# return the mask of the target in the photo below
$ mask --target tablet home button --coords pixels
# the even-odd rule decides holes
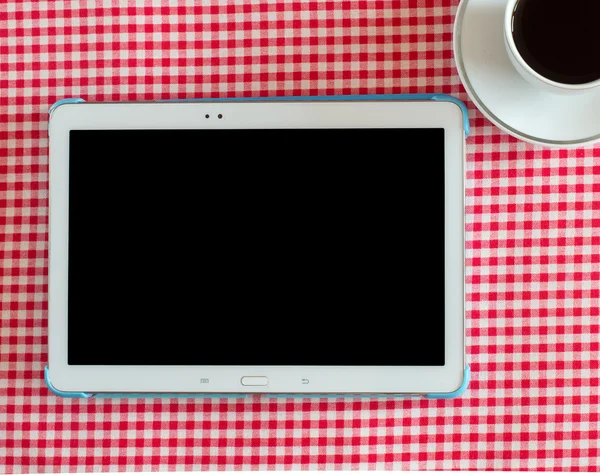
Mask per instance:
[[[245,386],[265,386],[267,385],[269,381],[267,377],[261,376],[249,376],[245,377],[241,377],[241,384]]]

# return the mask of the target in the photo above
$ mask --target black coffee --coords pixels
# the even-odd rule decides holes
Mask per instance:
[[[520,0],[513,15],[513,37],[520,55],[531,68],[546,78],[560,83],[573,84],[583,84],[600,79],[600,0]]]

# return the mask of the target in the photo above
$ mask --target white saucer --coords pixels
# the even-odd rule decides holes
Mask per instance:
[[[508,58],[503,39],[503,23],[506,0],[462,0],[457,11],[454,29],[454,53],[460,78],[470,98],[484,115],[497,126],[511,135],[528,142],[545,146],[566,148],[582,146],[600,140],[600,88],[570,96],[564,96],[538,90],[519,75]]]

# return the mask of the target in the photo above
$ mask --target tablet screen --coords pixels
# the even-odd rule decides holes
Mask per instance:
[[[311,365],[444,366],[444,129],[329,129],[231,130],[71,130],[69,160],[68,365]]]

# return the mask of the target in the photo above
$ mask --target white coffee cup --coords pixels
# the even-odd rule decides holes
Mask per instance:
[[[504,40],[509,59],[521,76],[531,84],[540,89],[554,93],[563,94],[577,94],[600,86],[600,79],[591,82],[580,84],[570,84],[560,83],[549,79],[541,75],[529,66],[520,54],[515,43],[513,35],[513,15],[520,0],[507,0],[504,21]],[[569,5],[567,0],[564,5]]]

